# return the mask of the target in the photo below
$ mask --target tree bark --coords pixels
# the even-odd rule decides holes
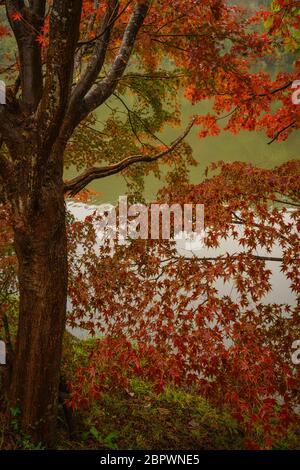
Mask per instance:
[[[19,285],[20,297],[19,320],[10,391],[10,407],[17,407],[20,411],[20,428],[32,436],[34,441],[52,445],[56,426],[62,342],[65,325],[67,294],[67,249],[65,219],[65,209],[62,178],[47,179],[42,186],[39,199],[32,204],[30,210],[22,219],[18,218],[15,224],[15,247],[19,264]],[[23,195],[25,205],[28,198]]]
[[[14,353],[9,394],[9,406],[20,408],[20,429],[29,434],[36,440],[52,446],[56,424],[62,341],[65,325],[67,293],[67,251],[63,175],[63,155],[66,144],[76,127],[92,112],[112,95],[127,67],[138,35],[150,7],[150,0],[137,1],[124,32],[119,49],[106,76],[97,83],[100,72],[103,67],[117,13],[118,1],[110,1],[91,62],[76,84],[74,69],[75,55],[78,50],[83,0],[53,0],[49,14],[49,44],[42,59],[42,49],[37,40],[46,16],[45,8],[48,3],[44,0],[31,1],[29,5],[16,0],[5,0],[7,15],[19,49],[21,93],[14,93],[6,105],[0,106],[0,146],[3,139],[9,152],[8,156],[0,154],[0,191],[4,192],[4,200],[10,204],[13,216],[15,247],[19,264],[19,289],[20,301],[18,330]],[[22,21],[13,21],[13,13],[21,14]],[[80,184],[89,182],[85,179]]]

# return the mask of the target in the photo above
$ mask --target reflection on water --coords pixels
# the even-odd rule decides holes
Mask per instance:
[[[197,135],[199,128],[194,128],[186,140],[192,147],[194,156],[198,163],[198,167],[192,167],[190,173],[190,181],[193,183],[198,183],[202,180],[205,169],[210,163],[221,160],[227,162],[240,161],[247,162],[260,167],[269,168],[282,164],[289,160],[300,158],[299,151],[299,141],[300,131],[296,131],[290,135],[289,139],[285,142],[268,144],[269,139],[264,133],[250,132],[243,131],[237,135],[233,135],[228,132],[222,132],[219,136],[200,139]],[[108,202],[113,203],[117,202],[119,195],[126,194],[127,186],[124,179],[121,175],[117,175],[93,182],[90,187],[100,193],[98,200],[102,202]],[[190,102],[182,98],[182,126],[179,128],[168,128],[159,136],[167,143],[171,142],[182,133],[182,131],[189,122],[191,116],[195,114],[205,114],[211,110],[211,106],[209,102],[204,102],[192,107]],[[163,176],[161,181],[149,174],[145,179],[145,197],[148,202],[153,200],[158,190],[163,184]],[[65,171],[66,180],[75,176],[77,172],[73,167]],[[97,111],[101,116],[103,121],[106,117],[106,111],[101,108]],[[226,119],[223,124],[226,125]]]

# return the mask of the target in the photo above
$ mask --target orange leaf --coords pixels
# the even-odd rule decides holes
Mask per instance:
[[[47,44],[47,40],[46,40],[45,36],[41,35],[38,35],[36,38],[36,42],[38,42],[41,46],[45,46]]]
[[[22,20],[22,18],[23,18],[21,13],[17,11],[13,13],[12,12],[11,19],[15,22],[17,22]]]

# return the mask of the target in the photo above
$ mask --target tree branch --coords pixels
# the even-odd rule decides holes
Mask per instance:
[[[81,75],[81,72],[82,60],[88,50],[88,45],[84,45],[80,48],[78,42],[75,55],[74,66],[74,71],[75,75]],[[94,0],[94,10],[92,14],[90,14],[88,20],[85,33],[88,37],[91,33],[92,34],[97,16],[97,12],[99,8],[99,5],[101,0]]]
[[[96,43],[95,47],[95,51],[92,59],[85,72],[76,86],[72,94],[67,116],[75,112],[76,112],[76,107],[78,103],[86,94],[90,89],[97,78],[103,66],[105,59],[113,26],[115,22],[118,11],[119,0],[110,0],[104,19],[101,26],[101,30],[99,38]]]
[[[126,158],[117,163],[104,167],[92,167],[90,168],[80,175],[65,183],[65,193],[72,197],[81,191],[90,183],[94,180],[104,178],[119,173],[133,164],[138,163],[151,163],[156,161],[171,153],[184,139],[188,135],[192,128],[194,123],[194,119],[188,126],[182,135],[177,138],[168,148],[154,155],[134,155]]]
[[[43,84],[41,49],[40,45],[36,39],[43,25],[44,20],[46,0],[32,2],[34,8],[29,8],[24,5],[24,1],[18,0],[6,0],[6,11],[8,20],[17,42],[19,52],[20,64],[20,74],[22,93],[22,104],[29,113],[35,111],[42,96]],[[12,21],[12,14],[18,12],[22,15],[21,21]]]
[[[100,39],[102,35],[106,32],[106,29],[103,29],[100,33],[91,39],[87,40],[79,41],[78,43],[78,47],[87,46],[88,46],[94,43]],[[119,19],[127,9],[130,4],[131,4],[133,0],[129,0],[128,2],[121,11],[121,12],[116,15],[113,22],[115,23],[117,19]],[[106,27],[108,28],[111,26],[110,24]]]
[[[275,141],[276,141],[281,134],[290,128],[294,126],[297,122],[296,120],[295,120],[290,123],[290,124],[286,126],[282,129],[277,132],[271,141],[268,142],[268,145],[270,145]]]
[[[281,257],[273,257],[257,255],[252,254],[244,252],[241,252],[240,255],[244,255],[243,254],[252,258],[255,260],[270,262],[283,262],[283,258]],[[214,257],[198,257],[197,254],[192,252],[197,262],[223,261],[227,261],[227,260],[223,255]],[[239,258],[239,254],[228,254],[231,259],[235,258]],[[185,255],[184,259],[190,260],[192,258],[190,257],[186,257]],[[298,258],[293,259],[298,261]]]
[[[145,20],[150,4],[150,0],[146,0],[137,4],[126,28],[119,51],[105,79],[85,96],[82,105],[79,118],[79,122],[83,119],[90,113],[106,101],[112,94],[115,90],[119,81],[127,67],[136,39],[138,33]]]
[[[280,199],[274,199],[273,201],[273,199],[270,201],[280,203],[280,204],[284,204],[289,206],[298,207],[300,208],[300,203],[293,202],[289,201],[284,201]]]
[[[50,16],[50,23],[49,44],[46,62],[46,74],[43,95],[39,108],[37,118],[40,123],[41,132],[44,143],[45,151],[50,151],[56,137],[58,128],[60,128],[66,112],[70,97],[73,78],[75,52],[79,36],[80,23],[82,7],[82,0],[54,0]]]

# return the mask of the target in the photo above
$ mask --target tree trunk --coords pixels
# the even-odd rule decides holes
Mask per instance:
[[[10,391],[10,407],[17,407],[20,411],[20,426],[21,430],[31,435],[35,442],[42,442],[52,446],[56,426],[62,342],[65,324],[67,293],[67,250],[65,220],[65,207],[64,203],[62,179],[57,177],[57,184],[48,179],[41,188],[39,199],[31,205],[31,209],[26,214],[22,221],[15,222],[15,246],[19,264],[19,283],[20,297],[19,320]],[[29,199],[24,197],[24,206]]]

